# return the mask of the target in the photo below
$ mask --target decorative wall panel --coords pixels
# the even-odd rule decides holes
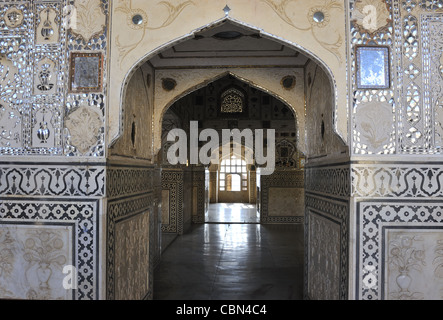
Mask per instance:
[[[285,215],[281,213],[279,215],[273,214],[271,216],[271,206],[274,200],[270,198],[274,192],[270,191],[273,188],[286,189],[290,190],[294,188],[300,189],[304,189],[304,171],[300,170],[295,171],[274,171],[274,174],[262,176],[260,178],[260,219],[261,223],[302,223],[304,220],[303,214],[299,212],[293,212]],[[292,206],[292,210],[300,205],[302,203]],[[301,203],[303,199],[300,198]]]
[[[0,230],[0,249],[1,255],[0,297],[8,299],[33,299],[64,300],[73,298],[73,290],[63,288],[63,282],[64,276],[63,267],[67,265],[75,265],[75,258],[73,250],[75,223],[52,223],[44,222],[36,228],[34,222],[25,223],[16,221],[12,222],[1,221]]]
[[[348,217],[349,205],[347,201],[333,199],[316,196],[307,192],[305,199],[306,206],[305,227],[305,244],[306,248],[305,253],[305,290],[306,298],[311,299],[337,299],[346,300],[348,296],[348,266],[349,226]]]
[[[75,95],[67,93],[67,85],[70,51],[79,51],[83,54],[90,54],[90,49],[99,54],[106,52],[106,24],[108,12],[108,0],[94,1],[94,5],[100,10],[102,19],[95,15],[96,10],[83,11],[85,1],[75,0],[59,0],[11,1],[7,0],[2,2],[0,9],[0,92],[0,154],[9,155],[56,155],[79,156],[104,156],[104,131],[105,91],[100,89],[98,94]],[[96,107],[96,112],[100,114],[100,124],[96,124],[97,130],[90,139],[94,140],[82,149],[75,145],[75,137],[65,125],[65,117],[76,109],[81,103]],[[87,41],[69,31],[81,26],[86,16],[96,23],[101,22],[102,29],[90,37]],[[98,80],[103,84],[106,80],[106,71],[100,75]],[[90,134],[88,128],[84,127],[83,134]],[[106,56],[102,65],[106,70]]]
[[[305,250],[305,297],[309,299],[337,299],[346,300],[349,296],[348,282],[349,278],[349,234],[350,230],[349,221],[350,177],[350,164],[348,160],[344,159],[331,164],[319,163],[307,163],[305,170]]]
[[[107,256],[106,267],[107,271],[106,282],[106,298],[112,300],[125,295],[126,286],[132,284],[131,291],[131,297],[137,296],[137,298],[152,299],[152,291],[153,263],[148,263],[153,260],[154,250],[154,208],[156,204],[153,192],[142,195],[109,201],[107,207]],[[138,248],[144,253],[149,253],[149,257],[141,256],[134,250],[124,253],[119,249],[130,244]],[[137,265],[137,261],[146,266],[149,265],[148,276]],[[125,275],[128,275],[128,267],[138,271],[125,280]],[[128,233],[128,225],[133,225],[135,229],[133,233]],[[141,228],[148,223],[145,219],[149,219],[149,228]],[[130,218],[134,218],[131,222],[120,224]],[[138,234],[138,238],[133,238],[134,234]],[[142,239],[149,239],[148,244]],[[148,285],[144,281],[148,278]]]
[[[150,269],[149,264],[151,263],[149,251],[150,249],[150,212],[142,212],[144,213],[117,220],[115,226],[115,299],[120,300],[139,300],[144,298],[150,288]]]
[[[356,299],[374,300],[381,299],[441,299],[443,284],[441,270],[441,248],[443,236],[442,224],[443,220],[443,207],[440,201],[392,200],[362,200],[356,203],[356,282],[355,295]]]
[[[98,299],[99,286],[98,281],[98,215],[100,208],[97,200],[64,199],[63,201],[50,201],[24,197],[16,198],[0,198],[0,247],[4,246],[6,255],[1,255],[2,259],[7,258],[6,264],[2,264],[2,268],[6,267],[10,272],[0,275],[2,283],[1,298],[48,299],[69,298],[81,300],[87,300]],[[72,263],[77,268],[78,289],[74,292],[64,292],[60,268]],[[42,250],[50,250],[51,254],[41,254]],[[13,268],[15,263],[20,263],[21,267]],[[17,277],[5,279],[15,273]],[[22,270],[26,273],[18,275]]]
[[[183,171],[175,171],[163,169],[161,174],[162,176],[162,191],[169,190],[169,204],[168,209],[169,213],[168,222],[166,225],[166,221],[162,221],[162,226],[161,228],[162,232],[165,232],[181,234],[183,233],[183,189]]]
[[[195,171],[192,172],[193,198],[192,221],[194,223],[205,223],[206,195],[206,174],[203,168],[203,170]],[[195,201],[193,200],[195,196]]]

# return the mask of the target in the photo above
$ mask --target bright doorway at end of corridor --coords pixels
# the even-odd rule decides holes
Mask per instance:
[[[206,219],[206,223],[259,223],[260,221],[259,215],[255,204],[243,203],[210,203]]]

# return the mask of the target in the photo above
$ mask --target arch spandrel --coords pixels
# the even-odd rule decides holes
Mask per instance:
[[[125,83],[130,78],[132,71],[156,54],[178,42],[190,39],[194,33],[218,24],[226,20],[260,31],[261,35],[280,42],[301,51],[318,63],[326,70],[335,86],[335,102],[336,106],[334,123],[336,132],[347,142],[347,100],[345,7],[345,1],[321,0],[302,1],[298,0],[265,0],[259,1],[239,0],[234,3],[228,3],[230,10],[227,14],[223,11],[224,3],[217,6],[214,2],[206,0],[160,1],[154,6],[151,1],[139,0],[130,1],[114,1],[112,7],[110,75],[109,94],[108,139],[110,146],[121,134],[122,103],[124,96]],[[319,11],[324,13],[324,21],[315,22],[312,15]],[[136,15],[142,16],[142,22],[136,25],[131,20]]]

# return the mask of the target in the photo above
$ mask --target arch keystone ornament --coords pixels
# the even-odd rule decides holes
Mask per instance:
[[[81,106],[66,117],[65,122],[65,126],[69,131],[68,142],[75,147],[80,152],[84,154],[90,150],[96,143],[103,123],[101,115],[92,107],[85,105]]]

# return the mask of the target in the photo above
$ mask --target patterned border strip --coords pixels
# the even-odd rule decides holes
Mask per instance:
[[[152,280],[153,268],[153,250],[152,246],[154,241],[153,224],[153,215],[155,203],[155,197],[153,193],[147,194],[131,198],[127,198],[122,200],[108,202],[107,209],[107,255],[106,294],[106,298],[112,300],[114,299],[115,273],[114,265],[115,255],[115,224],[118,220],[144,212],[149,210],[150,218],[150,262],[149,279]],[[146,296],[147,298],[152,297],[152,281],[150,281],[150,287]]]
[[[314,212],[318,215],[330,219],[331,217],[340,224],[340,275],[339,298],[345,301],[348,297],[348,270],[349,260],[348,256],[349,246],[349,202],[341,199],[334,199],[321,197],[313,194],[306,193],[305,199],[306,211],[308,213],[305,218],[305,273],[304,286],[305,295],[309,300],[308,293],[308,284],[309,276],[308,272],[309,268],[309,257],[308,253],[309,243],[309,212]]]
[[[352,195],[356,197],[404,197],[408,198],[415,197],[425,198],[430,197],[443,197],[443,165],[440,163],[427,163],[419,164],[415,163],[405,164],[396,164],[388,163],[370,164],[358,163],[352,165]]]
[[[183,201],[184,203],[183,194],[183,172],[171,171],[162,171],[161,175],[162,179],[162,190],[170,190],[169,205],[169,216],[170,214],[169,224],[162,224],[161,227],[162,232],[174,233],[183,234]]]
[[[206,175],[205,171],[193,171],[192,174],[192,185],[193,187],[197,187],[197,215],[192,215],[192,222],[195,223],[204,223],[205,221],[205,199],[206,179]]]
[[[127,196],[141,193],[153,190],[154,168],[122,167],[116,167],[112,165],[107,168],[107,186],[106,190],[108,198]]]
[[[348,162],[347,164],[337,165],[332,165],[325,167],[311,167],[305,168],[305,187],[307,191],[321,195],[329,195],[346,199],[350,194],[350,166]]]
[[[355,295],[356,299],[372,300],[383,299],[384,284],[381,280],[381,276],[383,272],[381,262],[383,254],[382,229],[390,225],[400,226],[404,223],[404,229],[417,229],[410,223],[418,223],[422,226],[434,227],[443,223],[443,205],[441,201],[424,201],[402,200],[401,202],[392,200],[363,200],[357,202],[356,221],[356,237],[357,241],[356,248],[356,280]],[[364,284],[370,282],[370,286]]]
[[[60,201],[34,200],[36,199],[22,198],[18,199],[10,198],[0,198],[0,221],[9,221],[13,219],[22,219],[28,223],[32,221],[37,225],[47,222],[59,221],[62,222],[73,222],[76,226],[76,241],[72,244],[76,256],[78,275],[78,288],[76,294],[77,300],[91,300],[98,299],[99,286],[97,274],[98,274],[98,255],[97,257],[99,221],[98,222],[99,205],[98,200],[84,200],[72,199]]]
[[[89,196],[98,197],[104,195],[105,172],[105,167],[100,165],[94,166],[78,166],[74,164],[66,164],[62,166],[55,164],[38,164],[27,165],[19,164],[11,165],[2,165],[0,169],[0,194],[5,195],[47,196],[59,196],[80,197]]]

